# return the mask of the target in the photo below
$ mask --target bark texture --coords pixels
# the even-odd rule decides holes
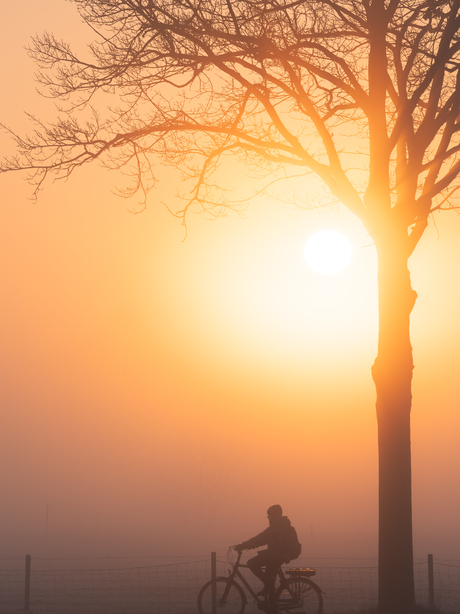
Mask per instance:
[[[410,432],[411,386],[413,367],[413,357],[410,339],[410,316],[417,295],[412,288],[407,262],[404,236],[397,237],[393,235],[377,244],[379,264],[378,280],[379,292],[379,337],[378,354],[372,370],[377,396],[376,403],[378,426],[379,466],[379,610],[383,612],[409,612],[415,605],[413,565],[411,482],[411,445]]]

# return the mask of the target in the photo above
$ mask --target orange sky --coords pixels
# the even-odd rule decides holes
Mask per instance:
[[[264,529],[266,507],[280,502],[295,525],[307,556],[376,556],[377,482],[374,390],[369,371],[377,348],[375,254],[358,220],[346,212],[304,214],[259,200],[241,220],[235,215],[212,222],[191,214],[186,242],[180,224],[158,203],[171,202],[176,187],[168,173],[143,214],[132,215],[128,203],[110,193],[119,177],[97,168],[84,169],[67,183],[49,185],[35,205],[28,198],[32,190],[20,176],[3,176],[0,233],[1,394],[2,400],[0,533],[11,554],[198,554],[219,551]],[[413,285],[419,295],[412,321],[415,360],[413,422],[414,531],[416,556],[458,557],[460,542],[458,370],[460,221],[454,214],[443,214],[427,232],[411,261]],[[46,29],[81,43],[84,32],[74,20],[73,6],[59,0],[37,3],[10,4],[1,25],[1,82],[11,84],[0,102],[0,120],[20,131],[28,130],[22,109],[47,117],[53,116],[50,104],[34,95],[33,66],[22,49],[32,34]],[[324,279],[308,270],[301,253],[308,235],[326,226],[346,233],[355,249],[351,266],[339,276]],[[3,151],[12,147],[3,135],[0,140]]]

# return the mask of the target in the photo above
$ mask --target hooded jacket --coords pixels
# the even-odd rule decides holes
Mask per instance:
[[[259,534],[252,538],[240,544],[240,548],[245,550],[257,548],[261,546],[267,545],[267,550],[281,555],[284,551],[285,545],[290,533],[295,530],[291,527],[291,523],[287,516],[279,516],[271,519],[269,527]]]

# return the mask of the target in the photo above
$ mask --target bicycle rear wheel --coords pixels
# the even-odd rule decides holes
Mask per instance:
[[[279,612],[287,612],[290,614],[320,614],[323,606],[322,595],[318,586],[306,578],[292,578],[280,586],[275,596],[277,608]]]
[[[245,607],[246,601],[244,593],[241,587],[234,582],[229,582],[228,578],[217,578],[216,580],[212,580],[205,584],[201,590],[198,597],[198,607],[200,614],[243,614]],[[213,592],[214,586],[216,593],[216,609],[213,613]]]

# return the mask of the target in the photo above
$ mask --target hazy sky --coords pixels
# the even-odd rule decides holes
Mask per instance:
[[[376,260],[373,247],[359,221],[346,211],[299,213],[292,206],[256,201],[241,220],[236,214],[213,222],[200,215],[189,215],[187,240],[179,221],[168,213],[161,200],[175,207],[176,178],[166,172],[142,215],[129,212],[134,205],[115,196],[111,190],[120,183],[120,176],[96,167],[81,170],[66,183],[48,184],[35,205],[28,199],[32,191],[22,176],[1,176],[0,239],[1,484],[0,531],[5,551],[11,554],[204,554],[247,539],[265,527],[267,506],[279,502],[297,528],[306,556],[377,556],[377,453],[374,390],[370,372],[377,344]],[[411,319],[415,360],[413,416],[413,488],[415,556],[458,557],[460,543],[459,450],[459,320],[460,218],[446,212],[431,225],[410,262],[413,285],[419,296]],[[34,67],[23,49],[32,35],[47,29],[82,46],[88,38],[72,5],[62,0],[39,2],[10,3],[0,25],[1,79],[0,121],[23,133],[31,129],[23,110],[49,119],[54,115],[52,103],[35,95]],[[303,246],[313,231],[331,227],[346,234],[354,247],[353,261],[343,274],[324,278],[309,270],[302,257]],[[4,134],[0,139],[2,151],[13,150]],[[312,187],[298,182],[299,195]]]

